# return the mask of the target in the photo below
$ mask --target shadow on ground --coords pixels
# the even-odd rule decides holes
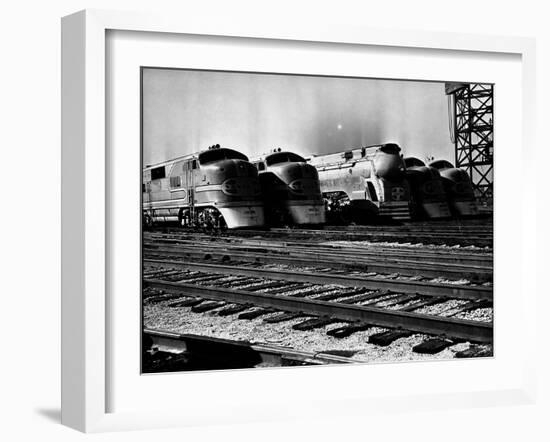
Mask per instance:
[[[58,408],[37,408],[39,409],[35,409],[36,414],[37,414],[45,418],[45,419],[55,423],[60,423],[61,421],[61,410]]]

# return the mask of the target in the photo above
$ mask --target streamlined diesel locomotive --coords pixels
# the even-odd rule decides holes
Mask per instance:
[[[406,167],[406,176],[410,186],[411,192],[411,202],[413,217],[419,219],[425,219],[446,218],[451,216],[443,182],[439,172],[436,168],[428,166],[418,158],[412,157],[408,157],[404,159]]]
[[[181,225],[208,228],[236,228],[264,226],[264,211],[257,169],[250,163],[245,155],[235,150],[214,145],[199,153],[185,156],[144,168],[142,185],[143,199],[143,221],[145,226],[166,222],[177,222]]]
[[[429,163],[429,166],[438,170],[441,176],[447,198],[451,211],[454,216],[475,216],[479,214],[479,209],[476,200],[471,180],[466,171],[455,167],[449,162],[445,160],[440,160]]]
[[[377,215],[390,216],[395,219],[411,219],[410,204],[410,189],[406,178],[404,162],[400,153],[401,149],[397,144],[389,143],[388,144],[369,146],[337,153],[313,156],[308,160],[318,171],[322,194],[327,202],[327,215],[331,221],[338,217],[340,222],[361,222]]]
[[[279,149],[268,154],[252,160],[258,171],[267,221],[269,225],[310,225],[323,224],[325,220],[325,208],[324,201],[321,195],[319,180],[317,170],[302,157],[294,153]]]

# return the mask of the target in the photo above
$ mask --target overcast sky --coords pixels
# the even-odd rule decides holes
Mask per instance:
[[[454,161],[454,147],[449,138],[447,102],[443,83],[257,74],[175,70],[145,69],[143,75],[143,165],[152,164],[186,154],[199,151],[213,144],[234,148],[250,156],[268,152],[278,147],[304,154],[337,152],[366,145],[395,142],[400,145],[405,156],[416,156],[423,160],[428,156]]]

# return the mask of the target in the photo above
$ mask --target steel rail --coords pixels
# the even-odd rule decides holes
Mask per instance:
[[[469,235],[467,236],[482,237],[493,237],[493,230],[481,230],[477,229],[465,230],[456,230],[424,229],[399,229],[377,228],[353,227],[355,228],[333,227],[326,226],[318,229],[283,228],[272,228],[270,231],[278,232],[297,231],[303,230],[308,231],[329,232],[358,233],[389,234],[423,235],[433,235],[447,235],[459,237]]]
[[[492,234],[493,230],[493,227],[488,225],[466,226],[439,226],[435,225],[419,226],[412,226],[408,225],[394,226],[366,225],[342,226],[334,226],[326,225],[319,228],[324,229],[342,231],[368,231],[409,232],[432,233],[430,232],[441,233],[471,233]]]
[[[271,228],[268,230],[255,230],[251,229],[243,230],[232,230],[227,232],[242,235],[256,234],[260,233],[267,234],[292,234],[296,235],[300,234],[309,235],[344,235],[353,237],[362,236],[397,237],[426,237],[447,238],[468,239],[472,238],[480,240],[492,239],[493,234],[489,233],[481,235],[478,234],[474,235],[468,232],[457,232],[453,233],[447,232],[436,232],[404,231],[398,230],[394,231],[382,230],[331,230],[322,228],[318,229],[288,228]]]
[[[372,252],[373,250],[380,251],[386,251],[401,254],[411,254],[442,255],[444,256],[450,252],[454,255],[466,258],[479,256],[484,257],[488,257],[492,255],[491,251],[487,249],[478,250],[464,249],[451,249],[421,248],[412,244],[390,245],[381,244],[377,242],[367,244],[357,243],[357,246],[339,244],[345,240],[338,240],[336,244],[324,242],[326,239],[302,241],[283,239],[285,240],[276,239],[272,237],[259,239],[258,237],[245,238],[236,236],[219,236],[203,234],[149,234],[145,233],[144,238],[157,241],[178,243],[193,242],[201,241],[205,243],[214,241],[229,244],[240,244],[252,247],[263,247],[267,246],[274,247],[292,247],[308,249],[311,248],[322,248],[342,250]],[[353,241],[352,244],[357,242]]]
[[[346,231],[337,231],[302,229],[286,229],[279,228],[268,230],[254,230],[250,229],[236,230],[230,230],[223,232],[223,236],[227,238],[233,237],[236,238],[249,238],[252,236],[262,236],[271,238],[285,236],[313,236],[322,237],[337,236],[350,238],[372,236],[376,236],[401,239],[404,238],[413,238],[420,237],[424,238],[439,237],[446,239],[453,236],[446,234],[436,235],[432,233],[420,234],[399,233],[398,235],[394,235],[390,232],[382,233],[378,236],[376,232]],[[192,231],[178,232],[174,229],[166,230],[161,231],[151,231],[147,233],[157,233],[178,235],[179,234],[208,234],[205,232]],[[492,240],[492,237],[487,236],[480,238],[474,238],[484,240]],[[467,239],[471,238],[471,235],[464,237]]]
[[[374,255],[379,256],[383,253],[386,256],[416,260],[421,260],[433,258],[439,261],[444,260],[457,263],[462,263],[469,261],[471,265],[482,265],[493,261],[492,252],[484,251],[477,252],[458,250],[423,249],[416,247],[400,247],[379,245],[375,243],[364,247],[345,246],[338,244],[330,244],[318,242],[278,241],[231,237],[215,237],[204,235],[200,236],[194,235],[169,235],[165,234],[161,237],[153,235],[145,235],[146,240],[175,245],[180,244],[201,244],[212,245],[214,237],[216,241],[216,246],[241,247],[247,250],[262,249],[269,247],[270,251],[281,250],[286,254],[289,250],[302,251],[308,251],[312,249],[334,253],[369,256]]]
[[[395,328],[401,328],[414,332],[439,335],[478,342],[492,342],[493,336],[492,323],[487,323],[427,315],[396,310],[387,310],[380,308],[331,302],[261,293],[248,292],[241,290],[227,289],[150,279],[144,279],[144,286],[173,291],[189,296],[194,296],[206,299],[217,300],[240,304],[253,304],[260,307],[269,308],[291,312],[301,312],[318,316],[324,316],[347,321],[358,321],[380,327]]]
[[[190,245],[184,247],[180,246],[162,247],[144,243],[144,253],[148,256],[172,256],[203,259],[206,257],[224,260],[234,260],[267,264],[275,263],[298,266],[309,266],[313,264],[318,267],[362,270],[360,271],[383,273],[397,273],[410,276],[443,277],[459,279],[465,278],[473,282],[486,282],[492,280],[492,269],[488,267],[475,267],[444,263],[430,262],[426,263],[415,261],[393,260],[377,257],[372,260],[365,260],[358,257],[314,253],[314,252],[296,254],[291,252],[287,255],[281,255],[266,253],[255,253],[235,251],[213,246],[201,246],[199,251],[196,246]]]
[[[264,229],[258,228],[251,228],[231,230],[227,230],[223,233],[230,235],[233,234],[236,236],[250,234],[277,234],[296,233],[319,234],[348,234],[351,236],[363,234],[384,235],[395,235],[430,236],[434,234],[438,236],[452,236],[453,232],[434,232],[429,230],[423,231],[404,231],[400,230],[392,231],[386,229],[382,230],[370,230],[362,228],[352,229],[325,228],[321,227],[317,228],[283,227],[273,227]],[[184,233],[208,233],[201,230],[188,228],[165,227],[145,231],[151,233],[177,234]],[[455,232],[457,237],[464,236],[471,236],[485,238],[491,238],[494,234],[489,231],[480,233],[463,231],[461,232]]]
[[[493,236],[483,236],[461,235],[442,233],[441,234],[435,233],[395,232],[346,231],[328,230],[287,229],[277,228],[269,229],[268,235],[307,236],[316,235],[330,237],[340,236],[353,238],[386,239],[400,240],[405,239],[409,241],[413,240],[419,242],[428,242],[432,243],[436,241],[447,244],[456,243],[466,243],[474,245],[488,245],[493,243]],[[263,231],[246,230],[237,232],[240,235],[245,236],[258,234]]]
[[[411,252],[401,253],[382,250],[355,248],[345,248],[335,247],[319,244],[304,246],[295,246],[291,244],[284,245],[278,244],[273,245],[229,244],[222,242],[185,240],[176,242],[161,240],[147,239],[143,244],[148,247],[182,248],[201,247],[220,249],[239,252],[273,254],[303,256],[322,256],[326,255],[332,257],[336,256],[355,260],[360,257],[381,259],[395,262],[404,261],[424,262],[428,264],[444,265],[449,264],[467,267],[486,267],[490,269],[494,257],[488,255],[474,256],[469,255],[463,256],[447,256],[453,254],[424,254],[421,249],[417,253]]]
[[[483,224],[456,225],[440,225],[435,223],[429,224],[414,224],[407,223],[399,225],[346,225],[321,225],[304,230],[313,230],[320,231],[324,230],[331,231],[344,231],[359,232],[363,231],[378,232],[433,233],[455,233],[459,234],[464,233],[479,233],[483,235],[491,234],[494,230],[492,224],[487,223]],[[272,227],[271,230],[303,230],[300,226],[295,226],[291,228],[279,227]]]
[[[488,232],[485,234],[473,234],[470,232],[445,232],[423,231],[407,231],[397,230],[393,231],[385,230],[351,230],[347,229],[335,230],[324,229],[278,228],[272,228],[268,230],[250,230],[229,231],[224,234],[229,235],[245,237],[253,235],[259,235],[270,236],[277,235],[296,236],[300,235],[307,236],[315,235],[328,237],[337,236],[356,238],[376,238],[402,240],[403,239],[419,241],[434,240],[441,241],[464,242],[477,243],[487,245],[493,243],[493,232]]]
[[[327,274],[319,273],[250,268],[246,267],[226,265],[148,259],[144,259],[143,264],[167,266],[171,268],[180,268],[221,274],[238,275],[292,282],[303,282],[324,285],[330,284],[364,288],[374,290],[388,290],[398,293],[407,293],[421,295],[473,300],[493,300],[493,287],[479,286],[461,286],[450,284],[443,284],[418,281],[397,280],[335,274]]]
[[[290,348],[267,344],[253,343],[246,341],[236,341],[225,339],[189,334],[181,334],[164,330],[153,329],[145,328],[143,333],[151,337],[154,344],[169,352],[171,350],[179,353],[186,350],[188,341],[196,342],[217,343],[239,347],[245,347],[260,354],[262,361],[276,361],[280,363],[283,359],[309,363],[312,364],[324,364],[337,363],[344,364],[362,362],[349,358],[320,352],[314,353],[297,350]]]

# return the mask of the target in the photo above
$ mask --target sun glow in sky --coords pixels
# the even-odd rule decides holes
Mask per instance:
[[[291,150],[303,155],[336,152],[368,145],[392,142],[400,144],[404,156],[416,156],[424,161],[427,156],[454,161],[454,148],[449,138],[447,102],[443,83],[284,75],[155,69],[143,69],[143,156],[144,166],[202,150],[213,144],[234,148],[252,156],[268,152],[275,147]]]

